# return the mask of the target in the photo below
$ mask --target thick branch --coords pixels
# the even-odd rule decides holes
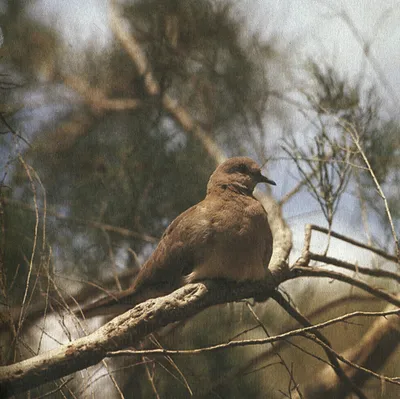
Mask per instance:
[[[269,270],[277,282],[282,280],[288,277],[289,270],[287,262],[292,246],[292,232],[282,215],[282,210],[278,203],[270,196],[261,192],[256,189],[255,196],[261,203],[267,212],[270,225],[273,237],[273,253],[269,265]]]
[[[87,336],[48,352],[9,366],[0,367],[0,396],[5,397],[25,391],[98,363],[110,352],[137,345],[139,341],[149,334],[168,324],[189,318],[204,309],[213,305],[235,301],[262,293],[270,292],[276,287],[272,280],[259,283],[235,284],[215,281],[188,285],[167,296],[149,300],[112,320],[99,329]]]
[[[16,392],[21,392],[95,364],[99,362],[110,353],[130,346],[134,346],[147,335],[165,325],[187,318],[212,305],[233,301],[248,297],[257,296],[262,293],[267,297],[284,280],[307,275],[335,278],[352,284],[368,291],[388,301],[400,305],[400,301],[392,295],[376,290],[364,283],[347,276],[328,271],[318,270],[308,267],[296,267],[290,272],[285,268],[279,268],[280,261],[275,260],[271,265],[273,278],[263,282],[243,284],[238,285],[214,281],[206,284],[194,284],[186,286],[168,296],[150,300],[137,306],[130,311],[116,318],[89,336],[79,339],[68,345],[64,345],[57,349],[13,365],[0,368],[0,378],[1,394],[10,395]],[[291,240],[283,238],[290,238],[285,231],[285,224],[278,211],[272,219],[277,238],[274,244],[274,252],[284,254],[290,250]],[[270,198],[266,197],[269,211],[275,211]],[[279,228],[284,229],[279,232]]]

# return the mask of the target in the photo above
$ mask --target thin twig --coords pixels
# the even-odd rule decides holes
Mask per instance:
[[[56,388],[55,389],[45,393],[45,394],[38,396],[37,396],[32,399],[42,399],[46,397],[50,396],[60,391],[66,385],[74,379],[72,377],[63,382]]]
[[[358,170],[355,171],[355,176],[357,191],[357,196],[360,206],[360,210],[362,223],[367,237],[369,247],[370,246],[372,246],[372,238],[370,226],[368,221],[367,210],[367,206],[365,198],[364,199],[362,188],[361,190],[362,185],[360,179],[360,174]]]
[[[370,245],[362,243],[349,237],[343,235],[323,227],[316,225],[309,225],[311,229],[317,231],[327,234],[329,234],[333,237],[349,243],[356,246],[370,251],[390,261],[396,262],[398,261],[396,256],[391,255],[384,251],[380,249]]]
[[[42,321],[44,327],[46,324],[47,317],[48,313],[49,302],[50,290],[50,281],[51,283],[49,276],[50,275],[49,270],[49,266],[52,252],[50,247],[47,263],[46,261],[45,266],[46,264],[45,269],[47,273],[48,278],[47,279],[46,291],[45,296],[45,303],[43,311],[43,316]],[[44,337],[45,329],[43,328],[40,334],[38,346],[37,353],[40,353],[41,346],[43,337]]]
[[[112,246],[112,243],[109,234],[105,231],[103,230],[107,243],[108,248],[108,252],[112,267],[112,272],[118,291],[122,291],[122,287],[119,278],[116,261],[114,253]]]
[[[395,228],[388,202],[386,197],[381,187],[366,155],[364,151],[361,146],[358,133],[353,124],[348,123],[344,121],[342,124],[346,131],[348,131],[352,138],[354,143],[359,151],[367,167],[376,187],[378,192],[384,203],[385,208],[392,232],[392,235],[395,242],[396,252],[397,258],[397,262],[400,263],[400,251],[399,240]]]
[[[168,363],[170,363],[173,368],[177,371],[181,378],[183,382],[183,384],[186,388],[191,396],[193,396],[193,392],[186,378],[183,373],[179,368],[174,361],[170,356],[166,356]],[[154,344],[160,348],[162,348],[162,346],[158,339],[156,338],[154,334],[151,335],[151,340]]]
[[[102,363],[106,370],[108,375],[112,382],[117,392],[121,399],[125,399],[125,397],[118,384],[111,370],[111,372],[110,373],[109,367],[105,358],[104,360],[103,358]]]
[[[98,370],[89,377],[89,381],[87,381],[86,385],[80,388],[79,392],[81,396],[85,393],[84,392],[97,382],[102,379],[109,376],[107,375],[109,374],[103,374],[94,378],[96,374],[100,372],[102,369],[101,366]],[[143,362],[137,362],[137,363],[122,367],[117,368],[113,370],[109,371],[109,373],[115,374],[127,369],[131,369],[132,368],[143,364]]]
[[[112,351],[107,352],[108,357],[151,355],[191,355],[222,350],[229,348],[249,346],[252,345],[263,345],[279,341],[288,338],[301,335],[305,332],[314,332],[319,329],[344,321],[351,318],[363,316],[364,317],[383,317],[391,315],[400,315],[400,308],[391,310],[378,312],[368,312],[358,311],[343,315],[318,324],[293,330],[274,336],[266,338],[252,339],[247,340],[231,341],[224,343],[196,349],[184,350],[178,350],[159,348],[161,349],[137,350],[128,349],[124,350]]]
[[[322,346],[329,360],[332,364],[332,368],[340,380],[361,399],[368,399],[358,386],[350,379],[342,368],[339,362],[335,351],[331,348],[331,344],[319,330],[315,330],[311,333],[307,331],[304,336],[314,341],[321,346]],[[279,291],[275,291],[271,296],[288,314],[305,327],[312,327],[311,322],[304,316],[285,299]]]
[[[307,184],[307,181],[310,181],[315,175],[317,171],[318,170],[314,170],[309,174],[308,173],[307,178],[303,179],[291,190],[282,197],[278,202],[279,206],[283,206],[285,204],[295,195]]]
[[[290,368],[290,370],[285,361],[278,351],[276,349],[274,345],[274,343],[271,343],[273,350],[274,354],[280,359],[280,363],[283,365],[287,372],[289,376],[289,384],[288,391],[290,395],[292,390],[291,386],[291,382],[293,382],[294,386],[293,390],[296,390],[300,398],[303,399],[303,395],[299,389],[299,384],[295,381],[292,368]],[[265,333],[267,337],[271,337],[266,327],[262,322],[249,303],[250,302],[246,302],[247,307],[255,320]]]
[[[340,267],[357,272],[363,274],[376,277],[389,278],[400,282],[400,274],[380,269],[374,269],[351,264],[351,263],[327,256],[313,253],[310,252],[310,259],[313,260]]]
[[[9,124],[5,118],[5,117],[1,112],[0,114],[0,119],[13,135],[14,135],[20,139],[26,144],[30,147],[31,147],[31,144],[21,135],[17,133],[13,127]]]
[[[296,266],[291,269],[293,274],[293,278],[304,277],[319,277],[328,278],[344,282],[357,287],[377,297],[395,305],[396,306],[400,306],[400,300],[394,295],[386,292],[380,289],[372,287],[372,286],[366,283],[343,274],[328,270],[323,270],[307,266],[308,267],[300,266]]]
[[[368,159],[360,143],[360,140],[358,132],[354,124],[342,118],[334,116],[335,121],[336,119],[337,124],[341,126],[345,132],[349,134],[358,151],[362,158],[366,166],[366,168],[369,172],[380,196],[384,202],[385,210],[388,218],[395,244],[396,252],[396,262],[400,264],[400,249],[399,242],[388,203],[387,199],[380,185]],[[325,114],[329,114],[328,110],[319,105],[319,109]],[[289,155],[291,153],[287,151]]]
[[[30,282],[33,269],[33,262],[35,257],[36,251],[39,223],[39,212],[38,208],[36,187],[31,174],[30,167],[25,162],[23,158],[19,156],[19,160],[23,166],[25,170],[28,177],[33,195],[33,199],[35,208],[35,221],[33,242],[31,254],[29,264],[29,268],[27,277],[25,285],[25,289],[18,323],[17,334],[21,331],[22,326],[24,317],[24,307],[25,307],[30,285]]]
[[[153,371],[151,374],[149,368],[149,363],[145,357],[143,357],[143,364],[144,364],[147,377],[148,380],[151,386],[153,392],[156,398],[157,399],[161,399],[154,381],[154,362],[153,365]]]

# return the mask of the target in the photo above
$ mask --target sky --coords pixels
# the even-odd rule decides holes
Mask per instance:
[[[291,42],[295,48],[300,47],[299,62],[310,56],[328,61],[339,71],[348,76],[357,76],[362,71],[365,60],[363,53],[363,45],[369,44],[371,57],[366,66],[368,79],[380,86],[387,81],[395,93],[387,93],[392,107],[398,108],[400,96],[400,2],[392,0],[385,1],[375,0],[338,0],[334,1],[304,0],[294,0],[285,2],[274,0],[247,2],[253,4],[254,9],[252,17],[256,26],[268,33],[276,31],[287,41]]]

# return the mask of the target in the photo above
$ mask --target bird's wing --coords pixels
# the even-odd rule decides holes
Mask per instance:
[[[150,288],[163,290],[170,292],[180,286],[182,281],[182,276],[191,272],[196,262],[200,261],[207,241],[209,240],[211,234],[206,215],[207,209],[203,206],[203,202],[200,203],[190,208],[178,216],[169,226],[164,233],[156,249],[144,265],[138,275],[132,287],[133,290],[137,291]]]
[[[79,315],[84,314],[86,318],[100,315],[120,313],[137,304],[151,298],[168,294],[181,285],[183,275],[191,272],[196,262],[200,260],[203,255],[205,245],[210,235],[210,229],[207,225],[206,208],[201,202],[179,215],[169,226],[164,233],[157,247],[141,269],[132,286],[126,290],[116,293],[112,296],[104,298],[86,306],[75,313]],[[201,225],[199,230],[199,222]]]

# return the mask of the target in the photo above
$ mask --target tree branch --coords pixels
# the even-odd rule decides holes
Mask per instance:
[[[316,254],[310,252],[310,259],[313,260],[336,266],[341,267],[345,269],[354,271],[354,272],[376,277],[387,278],[392,279],[400,283],[400,274],[380,269],[374,269],[360,266],[331,257],[323,255]]]
[[[400,307],[400,299],[394,295],[377,288],[375,288],[366,283],[343,274],[328,270],[323,270],[310,267],[296,266],[291,269],[291,272],[294,274],[292,278],[299,277],[305,277],[309,276],[314,277],[320,277],[329,278],[340,281],[345,282],[363,290],[377,297],[395,305]]]
[[[360,242],[351,238],[338,233],[323,227],[310,224],[312,225],[308,225],[311,230],[319,231],[319,232],[327,234],[333,237],[349,243],[356,246],[370,251],[390,261],[394,262],[398,262],[397,256],[391,255],[380,249]]]
[[[317,330],[313,330],[311,337],[314,335],[315,339],[311,338],[319,345],[322,346],[328,358],[332,365],[333,370],[343,385],[353,392],[361,399],[367,399],[363,392],[349,379],[339,363],[335,353],[332,349],[330,343],[321,332]],[[311,322],[294,308],[279,292],[276,291],[272,293],[272,298],[292,317],[304,326],[307,327],[312,327]],[[310,333],[304,332],[302,335],[310,339]]]
[[[236,284],[218,281],[186,285],[168,296],[152,299],[136,306],[131,310],[117,317],[91,334],[58,348],[12,365],[0,367],[0,397],[7,397],[17,393],[25,391],[98,363],[106,357],[108,353],[131,346],[135,346],[147,335],[168,324],[189,318],[204,309],[213,305],[235,301],[262,293],[271,292],[276,286],[272,280],[255,283]]]
[[[369,369],[376,371],[383,367],[390,355],[395,352],[400,342],[400,320],[399,315],[388,315],[378,318],[372,325],[368,331],[356,345],[344,351],[341,355],[352,362]],[[313,381],[306,386],[305,390],[309,398],[332,397],[345,397],[349,392],[343,384],[339,381],[330,368],[324,367]],[[364,385],[370,375],[357,368],[345,366],[346,374],[359,386]],[[382,313],[390,312],[394,307],[390,304]]]

